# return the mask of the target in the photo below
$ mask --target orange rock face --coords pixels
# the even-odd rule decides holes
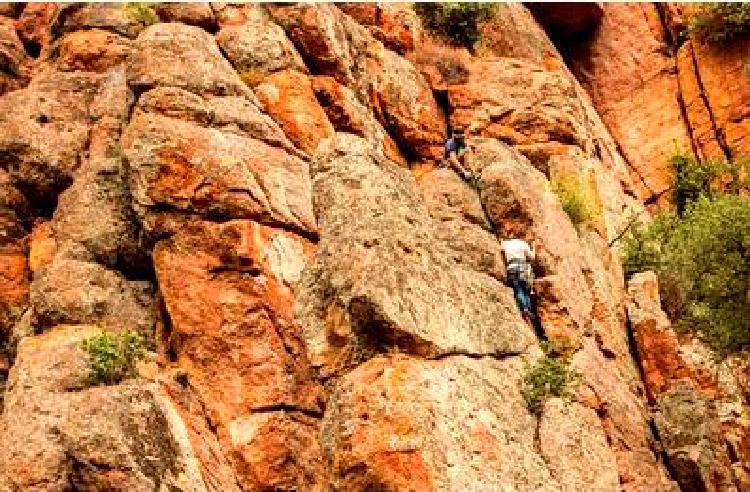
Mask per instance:
[[[65,36],[57,43],[58,54],[57,63],[61,70],[70,71],[79,70],[97,72],[103,72],[125,61],[133,49],[127,39],[113,33],[102,30],[95,29],[91,30],[74,32]]]
[[[30,5],[22,11],[21,15],[16,22],[16,29],[21,40],[33,51],[32,56],[39,56],[41,50],[49,45],[52,39],[52,35],[50,31],[52,22],[59,10],[60,6],[56,4],[48,3],[36,3]]]
[[[341,10],[349,15],[362,25],[366,26],[375,38],[383,42],[385,46],[392,50],[402,54],[414,48],[415,41],[419,36],[419,20],[414,12],[407,4],[375,3],[342,3],[338,5]]]
[[[593,30],[590,41],[573,46],[569,55],[572,61],[571,68],[588,92],[612,134],[619,144],[630,166],[640,199],[645,200],[655,194],[663,193],[671,184],[671,173],[667,160],[676,147],[690,152],[691,144],[678,99],[680,88],[674,58],[671,57],[657,8],[650,4],[602,4],[603,14],[600,27]]]
[[[747,145],[747,93],[739,72],[742,43],[719,54],[707,46],[671,45],[690,10],[674,5],[534,6],[560,51],[525,4],[500,6],[473,50],[430,48],[411,4],[0,4],[0,491],[98,490],[208,492],[405,490],[623,491],[726,490],[749,482],[748,364],[733,358],[719,363],[699,341],[675,336],[657,305],[655,285],[645,282],[628,297],[613,240],[643,205],[669,187],[662,160],[673,139],[705,156]],[[122,382],[92,378],[93,354],[81,342],[103,332],[137,331],[146,341],[146,357]],[[500,241],[516,234],[536,249],[534,288],[539,323],[524,322],[507,281]],[[528,401],[531,368],[542,356],[541,339],[563,346],[575,372],[568,401],[550,395],[532,409]],[[575,227],[552,183],[563,178],[577,178],[591,196],[592,218]],[[449,124],[467,127],[466,175],[441,164]]]
[[[734,40],[725,46],[713,46],[684,38],[683,31],[694,7],[677,4],[602,4],[604,14],[600,26],[593,30],[589,41],[571,44],[567,53],[573,71],[587,90],[630,165],[641,201],[660,196],[671,186],[672,176],[667,160],[677,150],[691,152],[702,158],[749,154],[750,90],[746,81],[746,62],[750,41],[742,38]]]
[[[718,389],[714,382],[695,371],[681,355],[679,341],[665,314],[661,311],[657,281],[653,273],[636,275],[629,283],[629,292],[633,300],[629,308],[629,313],[644,375],[644,381],[652,399],[658,398],[674,386],[685,380],[693,382],[710,396],[716,396]]]
[[[301,149],[309,153],[314,152],[321,140],[334,134],[333,127],[315,97],[309,77],[302,73],[290,70],[275,73],[267,77],[255,88],[255,92],[263,105],[266,112],[279,124],[290,139]]]
[[[222,224],[197,223],[187,226],[171,239],[157,245],[154,255],[156,272],[172,325],[170,341],[179,363],[187,372],[191,386],[195,388],[206,409],[209,420],[217,426],[222,448],[228,453],[243,486],[252,489],[267,487],[296,487],[307,490],[320,479],[322,463],[315,444],[316,419],[306,416],[322,412],[322,391],[308,371],[292,310],[294,298],[291,290],[312,251],[310,244],[296,236],[245,221]]]

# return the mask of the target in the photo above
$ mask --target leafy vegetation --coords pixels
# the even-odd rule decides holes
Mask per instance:
[[[126,378],[135,375],[137,362],[145,357],[146,350],[144,336],[129,330],[116,334],[105,332],[85,339],[81,344],[82,349],[87,353],[89,361],[89,380],[91,384],[115,384]]]
[[[693,332],[720,354],[742,351],[750,348],[750,330],[747,325],[750,312],[750,199],[741,196],[725,194],[712,199],[705,195],[690,203],[682,218],[668,212],[659,216],[648,226],[640,226],[625,242],[625,262],[629,271],[654,270],[658,273],[665,310],[682,328]]]
[[[687,33],[690,37],[702,41],[719,44],[727,42],[742,35],[750,33],[750,3],[732,2],[723,3],[715,2],[702,4],[697,11],[689,20]]]
[[[577,227],[591,220],[594,215],[594,209],[591,197],[585,185],[578,180],[569,178],[553,180],[552,185],[552,189],[558,197],[563,208],[573,224]]]
[[[150,3],[138,2],[127,2],[124,6],[126,17],[131,21],[140,23],[146,26],[149,26],[159,22],[159,18]]]
[[[746,180],[748,166],[746,159],[697,161],[686,154],[677,154],[670,159],[674,171],[673,196],[676,212],[663,212],[647,224],[635,225],[623,239],[623,265],[627,274],[651,269],[658,274],[663,307],[671,319],[681,328],[693,332],[709,345],[720,355],[747,350],[750,346],[750,333],[746,321],[750,315],[750,199],[742,195],[748,187]]]
[[[470,48],[480,39],[479,28],[481,23],[490,20],[496,11],[497,4],[489,3],[440,2],[442,3],[415,3],[414,8],[425,28],[437,35],[451,42]]]
[[[682,215],[690,203],[694,202],[702,195],[712,198],[723,192],[736,193],[742,188],[746,186],[742,181],[748,166],[746,160],[741,158],[730,161],[722,158],[699,161],[687,153],[678,152],[669,159],[673,173],[672,194],[672,201],[676,208],[678,215]]]
[[[572,396],[572,389],[580,382],[581,374],[569,367],[569,357],[564,354],[557,353],[547,344],[543,344],[544,356],[528,367],[524,382],[523,395],[529,408],[533,412],[540,412],[546,400],[553,397],[563,398],[568,401]]]

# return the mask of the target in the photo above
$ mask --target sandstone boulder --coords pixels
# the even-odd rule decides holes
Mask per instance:
[[[167,419],[156,387],[134,379],[114,386],[87,387],[85,382],[88,369],[84,353],[79,345],[83,339],[99,332],[96,328],[88,326],[58,327],[47,334],[27,338],[19,344],[16,362],[10,376],[1,425],[6,441],[0,452],[0,475],[8,487],[17,490],[37,491],[56,490],[102,490],[125,491],[181,490],[202,491],[206,489],[199,471],[191,468],[190,455],[185,453],[172,433],[177,422]]]
[[[308,71],[302,59],[281,27],[266,19],[249,20],[241,25],[230,25],[222,28],[217,34],[216,38],[223,51],[246,83],[251,86],[255,86],[267,76],[277,71],[286,70],[293,70],[304,73]]]
[[[177,23],[181,23],[200,27],[212,33],[216,29],[217,25],[212,6],[207,2],[185,3],[160,2],[152,5],[155,12],[163,22]]]
[[[323,465],[315,437],[322,408],[322,391],[309,372],[304,349],[293,314],[294,297],[292,288],[298,281],[313,248],[310,243],[289,233],[265,227],[249,221],[233,221],[222,224],[192,222],[170,239],[157,244],[154,253],[156,274],[171,322],[170,348],[203,403],[209,420],[216,427],[223,452],[232,464],[242,489],[294,488],[312,490],[323,478]]]
[[[76,31],[65,35],[55,43],[52,51],[55,65],[60,71],[81,71],[104,72],[124,62],[133,53],[132,42],[128,39],[115,33],[99,29],[92,29],[83,31]]]
[[[521,353],[531,342],[533,335],[520,318],[509,289],[492,278],[454,263],[435,236],[436,225],[432,220],[411,174],[372,152],[367,141],[349,134],[337,134],[315,159],[313,189],[316,213],[321,229],[321,240],[315,262],[305,270],[298,296],[305,337],[313,364],[328,374],[365,359],[374,352],[396,349],[425,357],[433,357],[451,353],[486,354]]]
[[[171,91],[152,98],[146,98],[141,108],[137,109],[123,135],[122,145],[131,167],[130,184],[135,204],[142,214],[149,208],[192,214],[204,214],[212,217],[253,218],[312,233],[315,229],[310,193],[308,164],[278,145],[283,136],[273,122],[262,116],[248,100],[205,100],[185,93],[178,101],[189,101],[189,106],[169,100]],[[217,121],[215,127],[184,119],[172,118],[186,112],[200,120]],[[257,139],[268,134],[270,143]]]
[[[310,154],[314,153],[319,143],[324,139],[333,135],[334,130],[325,113],[318,103],[312,88],[311,82],[308,76],[301,72],[290,70],[285,70],[271,74],[255,87],[255,92],[264,109],[280,126],[292,142],[300,149]]]
[[[132,87],[148,89],[158,86],[169,86],[181,88],[199,94],[228,95],[243,95],[248,96],[250,92],[231,65],[222,55],[213,37],[203,30],[197,27],[174,23],[151,25],[139,35],[135,42],[135,54],[128,59],[129,81]]]
[[[47,208],[54,202],[54,195],[69,185],[87,147],[91,119],[89,109],[99,94],[102,83],[107,76],[85,72],[64,73],[48,70],[37,75],[28,87],[8,94],[0,99],[0,125],[4,129],[0,134],[0,165],[8,171],[12,182],[30,199]]]
[[[152,22],[149,14],[153,14],[153,20],[157,20],[153,8],[148,4],[122,3],[84,3],[80,4],[69,4],[60,9],[58,17],[55,23],[55,34],[92,29],[101,29],[113,32],[125,37],[134,38],[146,27]]]
[[[120,273],[73,255],[66,249],[61,249],[49,265],[39,271],[35,276],[30,293],[30,303],[33,309],[36,330],[62,324],[98,324],[117,331],[127,329],[139,331],[146,334],[153,333],[154,319],[154,310],[151,284],[144,281],[128,281]],[[77,252],[84,257],[85,253]]]

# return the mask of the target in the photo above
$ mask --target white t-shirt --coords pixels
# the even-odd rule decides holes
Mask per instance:
[[[520,239],[510,239],[501,241],[501,248],[504,254],[507,263],[509,263],[513,260],[518,260],[524,262],[529,262],[534,260],[534,253],[528,243]]]

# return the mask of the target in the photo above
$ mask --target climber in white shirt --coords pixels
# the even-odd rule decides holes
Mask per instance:
[[[531,263],[535,257],[534,252],[527,242],[523,240],[515,238],[510,238],[501,242],[501,247],[505,261],[508,282],[513,289],[516,302],[525,319],[531,321],[533,316],[531,310],[531,291],[530,286],[532,270]]]

